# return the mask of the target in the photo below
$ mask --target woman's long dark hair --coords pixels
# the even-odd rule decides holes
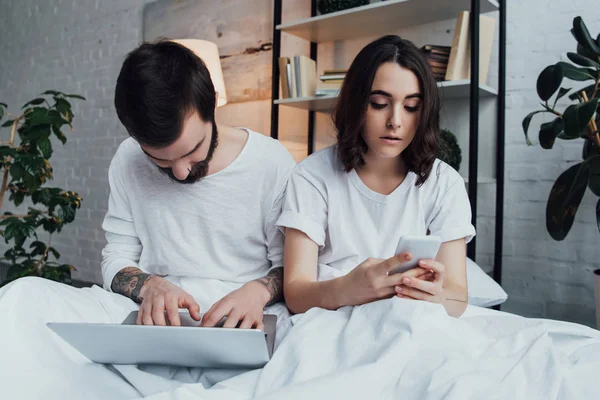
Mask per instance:
[[[439,118],[441,102],[439,92],[431,68],[418,48],[411,42],[394,35],[388,35],[374,41],[362,49],[352,63],[347,73],[332,117],[337,131],[338,155],[346,172],[364,165],[364,154],[369,150],[362,136],[371,91],[377,70],[383,63],[390,62],[395,63],[413,72],[417,77],[422,95],[420,120],[414,138],[408,147],[403,151],[402,156],[408,170],[418,175],[416,185],[421,185],[428,179],[438,152]]]

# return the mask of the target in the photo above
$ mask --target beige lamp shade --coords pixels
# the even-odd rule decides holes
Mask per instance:
[[[222,70],[217,46],[215,43],[208,41],[196,39],[176,39],[172,41],[182,45],[193,51],[196,55],[202,59],[209,71],[215,90],[218,94],[217,107],[224,106],[227,102],[227,98]]]

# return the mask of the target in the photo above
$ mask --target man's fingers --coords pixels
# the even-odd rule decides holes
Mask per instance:
[[[189,312],[190,315],[194,320],[199,321],[201,317],[200,314],[200,307],[193,297],[192,296],[188,294],[183,300],[184,301],[180,304],[180,308],[187,308]]]
[[[265,329],[264,323],[263,322],[259,322],[256,327],[256,329],[258,329],[264,331]]]
[[[143,303],[139,308],[136,320],[136,324],[139,325],[141,325],[143,321],[142,322],[143,312]]]
[[[233,310],[227,317],[224,324],[223,325],[224,328],[235,328],[240,320],[241,316],[240,313],[235,310]]]
[[[241,323],[239,328],[242,329],[250,329],[255,324],[255,320],[250,315],[246,315],[242,322]]]
[[[206,327],[213,327],[225,316],[232,310],[221,303],[217,303],[211,307],[204,316],[202,321],[201,326]]]
[[[177,300],[173,298],[173,299],[168,300],[165,304],[166,311],[167,315],[167,317],[171,326],[180,326],[181,324],[179,313],[179,309]]]
[[[165,326],[166,324],[164,313],[165,307],[164,298],[159,296],[160,297],[155,297],[152,307],[152,318],[154,325]]]
[[[144,312],[143,310],[142,323],[144,325],[153,325],[152,312],[152,303],[148,303],[145,307]]]

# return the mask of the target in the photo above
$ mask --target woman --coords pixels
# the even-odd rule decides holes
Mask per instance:
[[[337,144],[313,154],[297,166],[288,184],[285,205],[277,225],[285,229],[284,290],[287,305],[293,313],[302,313],[313,307],[335,309],[347,305],[357,305],[394,296],[443,304],[451,316],[461,316],[467,306],[466,253],[465,245],[474,235],[470,206],[462,177],[453,169],[436,158],[440,103],[437,85],[427,63],[413,44],[396,36],[385,36],[371,43],[361,50],[348,70],[333,117],[337,133]],[[393,255],[401,235],[440,235],[442,244],[435,260],[419,260],[419,267],[403,274],[387,274],[394,268],[412,257],[407,253]]]

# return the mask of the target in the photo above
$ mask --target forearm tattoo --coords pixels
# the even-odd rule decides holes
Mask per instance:
[[[266,287],[269,292],[271,296],[269,301],[267,302],[266,306],[269,306],[283,300],[283,267],[279,267],[272,270],[264,277],[255,280],[261,283]]]
[[[123,295],[131,299],[137,303],[141,303],[143,299],[140,295],[141,288],[143,287],[144,283],[156,277],[156,275],[147,274],[134,267],[127,267],[117,273],[113,279],[111,286],[112,291]]]

